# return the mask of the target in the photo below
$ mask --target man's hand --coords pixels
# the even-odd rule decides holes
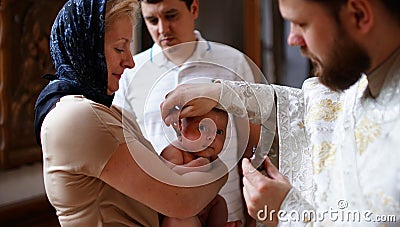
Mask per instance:
[[[181,175],[184,174],[191,172],[206,172],[210,170],[211,166],[209,165],[210,163],[208,159],[206,158],[200,157],[198,158],[193,160],[183,165],[175,165],[172,169],[172,170]]]
[[[264,161],[264,166],[267,176],[263,175],[252,166],[249,159],[245,158],[242,163],[243,179],[243,186],[244,184],[243,192],[247,207],[250,216],[259,221],[263,221],[270,226],[278,225],[277,214],[284,199],[287,194],[292,187],[284,175],[283,176],[267,157]],[[260,214],[262,214],[261,219],[268,215],[266,220],[260,220]],[[274,210],[273,216],[269,218],[270,212]],[[267,211],[267,214],[264,212]]]
[[[171,124],[179,122],[179,119],[187,117],[201,116],[209,112],[213,108],[217,105],[221,91],[221,84],[217,83],[208,83],[206,84],[184,84],[180,85],[172,91],[166,96],[164,101],[160,105],[162,117],[167,126],[170,126]]]

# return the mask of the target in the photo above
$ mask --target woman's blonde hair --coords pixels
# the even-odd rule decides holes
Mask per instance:
[[[122,16],[129,16],[134,26],[137,23],[139,10],[139,4],[138,0],[107,0],[106,6],[105,25],[106,28],[110,26],[115,20],[116,19]]]

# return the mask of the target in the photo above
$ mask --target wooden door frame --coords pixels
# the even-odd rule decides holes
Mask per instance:
[[[244,25],[245,23],[244,30],[244,49],[247,56],[261,69],[262,64],[261,51],[262,51],[261,44],[261,29],[260,0],[245,0],[244,3]]]

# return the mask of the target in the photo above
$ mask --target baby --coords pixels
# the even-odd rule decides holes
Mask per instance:
[[[183,118],[179,125],[178,140],[173,142],[162,151],[161,156],[171,164],[180,166],[191,167],[196,167],[206,164],[215,160],[223,148],[226,136],[226,130],[228,122],[228,114],[224,111],[215,108],[208,113],[202,116],[196,117]],[[168,217],[163,217],[162,226],[222,226],[227,222],[228,212],[226,202],[222,196],[218,195],[196,216],[186,219],[179,219]]]

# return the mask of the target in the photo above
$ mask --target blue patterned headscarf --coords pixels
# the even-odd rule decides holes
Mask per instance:
[[[35,120],[34,125],[36,138],[39,145],[40,143],[40,131],[42,123],[46,115],[60,98],[66,95],[82,95],[91,100],[107,106],[111,106],[113,96],[107,95],[107,70],[104,52],[104,40],[106,0],[68,0],[60,11],[55,20],[51,31],[50,40],[50,51],[56,71],[56,75],[45,75],[44,78],[51,80],[49,84],[43,89],[39,96],[35,106]]]

